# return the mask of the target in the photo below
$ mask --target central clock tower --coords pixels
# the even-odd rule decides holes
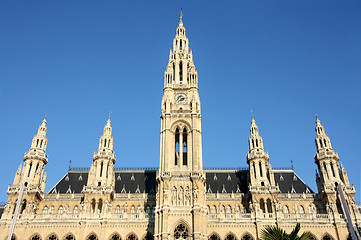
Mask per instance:
[[[198,77],[193,60],[192,52],[189,48],[189,41],[186,35],[182,20],[182,14],[180,14],[180,19],[173,42],[173,47],[170,51],[168,64],[164,76],[164,92],[161,107],[160,157],[160,165],[157,177],[158,188],[157,197],[157,204],[155,224],[155,239],[206,239],[206,213],[204,189],[205,179],[202,163],[201,121],[200,100],[198,90]]]

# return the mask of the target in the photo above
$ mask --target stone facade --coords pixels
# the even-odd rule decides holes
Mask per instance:
[[[248,169],[204,169],[202,157],[201,104],[198,92],[198,75],[193,61],[193,57],[181,18],[178,25],[164,76],[164,91],[161,108],[160,157],[159,169],[120,169],[114,168],[116,157],[113,151],[113,141],[110,117],[104,128],[104,134],[100,137],[98,150],[94,155],[90,169],[71,169],[65,175],[48,193],[44,193],[46,178],[45,166],[49,160],[46,154],[47,140],[47,120],[43,120],[32,142],[30,150],[24,155],[23,162],[16,172],[13,184],[7,190],[9,197],[1,215],[0,232],[1,239],[7,239],[12,225],[15,226],[13,239],[29,240],[82,239],[91,240],[100,239],[125,240],[152,239],[162,240],[185,239],[211,239],[244,240],[257,239],[265,225],[277,225],[289,232],[297,223],[301,223],[302,231],[311,231],[315,239],[347,239],[349,236],[348,221],[355,230],[361,223],[361,217],[356,205],[354,195],[356,190],[349,183],[346,171],[340,163],[338,155],[332,148],[330,139],[326,134],[320,120],[316,118],[316,151],[315,162],[318,168],[317,179],[318,193],[313,192],[292,169],[272,169],[268,154],[263,147],[263,141],[253,116],[251,123],[249,142],[249,152],[247,156]],[[342,205],[337,189],[338,185],[344,194],[346,205]],[[346,221],[345,210],[350,211],[350,220]]]

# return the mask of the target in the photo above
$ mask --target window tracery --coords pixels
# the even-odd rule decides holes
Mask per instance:
[[[88,240],[98,240],[98,238],[95,234],[91,234],[87,239]]]
[[[134,234],[130,234],[127,238],[127,240],[138,240],[138,237]]]
[[[187,239],[189,236],[188,229],[185,225],[181,223],[182,224],[180,224],[176,227],[174,231],[174,235],[175,239]]]
[[[236,239],[233,234],[228,234],[225,239],[226,240],[236,240]]]
[[[66,240],[75,240],[75,237],[71,234],[70,234],[66,235],[67,236],[63,239]]]
[[[120,236],[117,234],[113,234],[110,239],[111,240],[121,240]]]
[[[221,240],[220,237],[215,234],[213,234],[207,239],[210,240]]]

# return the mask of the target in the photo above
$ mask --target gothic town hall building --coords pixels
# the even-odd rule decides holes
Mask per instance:
[[[48,193],[44,192],[47,178],[45,169],[48,159],[46,152],[48,141],[46,134],[47,130],[47,120],[43,120],[15,175],[14,181],[7,191],[9,197],[5,206],[1,209],[0,240],[10,239],[23,240],[170,240],[198,239],[203,240],[256,240],[266,225],[276,225],[290,232],[298,222],[302,225],[301,232],[310,231],[316,240],[344,240],[359,237],[357,230],[361,223],[361,216],[355,201],[355,189],[349,182],[346,171],[342,165],[320,120],[316,119],[316,135],[315,140],[317,151],[314,159],[318,169],[316,177],[318,192],[313,192],[292,169],[272,169],[269,157],[263,146],[263,140],[253,117],[251,121],[249,141],[249,151],[247,155],[248,169],[204,169],[202,155],[201,105],[198,89],[198,76],[181,17],[178,25],[164,76],[164,90],[161,106],[160,152],[159,169],[115,169],[116,156],[113,150],[113,143],[111,120],[107,119],[103,134],[100,138],[98,151],[94,153],[93,160],[89,169],[70,169],[65,175]]]

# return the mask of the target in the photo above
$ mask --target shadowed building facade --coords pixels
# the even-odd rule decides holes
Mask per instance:
[[[178,239],[243,240],[257,239],[265,225],[277,225],[289,232],[298,222],[302,227],[301,231],[311,231],[314,239],[323,240],[349,239],[350,229],[356,230],[360,225],[361,217],[354,198],[355,190],[349,183],[347,175],[319,119],[316,119],[316,153],[315,160],[318,170],[316,176],[318,191],[313,192],[292,169],[272,169],[269,157],[263,146],[263,141],[253,116],[251,122],[247,159],[248,169],[204,169],[202,155],[201,105],[198,89],[198,76],[181,17],[178,25],[164,76],[164,90],[161,106],[160,159],[159,169],[124,169],[114,168],[116,158],[113,148],[114,144],[110,117],[106,123],[103,134],[100,138],[98,150],[94,155],[90,168],[78,169],[70,169],[48,193],[44,193],[46,181],[45,166],[49,160],[46,154],[47,140],[47,122],[44,118],[32,142],[30,150],[24,155],[23,162],[16,172],[13,183],[7,190],[9,197],[1,215],[0,232],[1,240],[6,239],[13,226],[13,239],[20,240],[64,240],[99,240],[141,240],[145,239],[170,240]]]

